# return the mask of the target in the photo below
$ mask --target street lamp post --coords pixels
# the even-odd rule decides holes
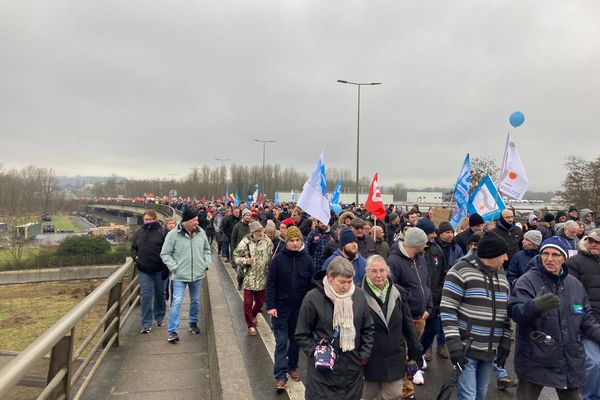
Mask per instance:
[[[273,140],[269,140],[253,139],[253,141],[258,142],[263,144],[263,148],[262,167],[262,189],[264,194],[265,192],[266,181],[265,166],[265,152],[266,144],[269,143],[274,143],[277,141]]]
[[[227,174],[225,172],[225,176],[223,178],[222,184],[221,193],[219,196],[220,198],[222,194],[223,195],[225,188],[227,178]],[[216,161],[220,161],[221,163],[221,171],[222,171],[224,166],[224,162],[228,161],[231,159],[219,158],[215,158]],[[226,198],[225,203],[227,200]]]
[[[357,138],[356,161],[356,179],[355,184],[356,196],[355,203],[357,208],[359,204],[358,194],[359,188],[359,159],[360,127],[360,98],[361,86],[367,86],[380,85],[382,82],[359,83],[342,80],[337,80],[338,83],[348,84],[357,86],[358,90],[357,116]]]

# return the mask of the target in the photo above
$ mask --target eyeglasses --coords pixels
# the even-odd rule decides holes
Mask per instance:
[[[544,258],[556,258],[563,257],[563,255],[559,253],[549,253],[543,252],[542,254],[541,252],[541,257]]]

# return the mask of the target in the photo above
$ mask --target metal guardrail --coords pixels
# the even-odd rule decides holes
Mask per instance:
[[[90,201],[87,206],[102,205],[113,205],[117,206],[138,208],[141,210],[149,209],[153,209],[167,218],[174,217],[176,216],[176,210],[169,206],[168,205],[151,203],[140,203],[120,201]]]
[[[37,362],[50,352],[50,359],[45,387],[36,400],[55,399],[79,400],[82,396],[111,347],[118,346],[120,329],[140,300],[138,279],[133,261],[128,260],[93,291],[32,343],[0,371],[0,398],[6,394],[24,378]],[[108,294],[107,311],[77,348],[73,351],[75,326]],[[81,357],[90,346],[92,346],[76,370],[74,361]],[[123,289],[123,279],[127,276],[133,277],[128,285]],[[95,341],[94,340],[101,331],[100,337]]]

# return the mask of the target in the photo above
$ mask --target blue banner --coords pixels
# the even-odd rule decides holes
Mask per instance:
[[[454,190],[454,198],[455,204],[452,216],[450,222],[455,231],[462,220],[467,217],[469,198],[470,174],[470,155],[467,154],[457,180]]]

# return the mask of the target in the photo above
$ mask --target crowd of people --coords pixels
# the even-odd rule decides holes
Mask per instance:
[[[457,399],[485,399],[493,376],[500,391],[516,387],[516,399],[537,399],[543,387],[554,387],[560,399],[600,399],[600,229],[593,210],[572,208],[552,214],[534,210],[522,223],[515,220],[514,210],[504,209],[495,221],[486,221],[478,214],[469,215],[456,229],[447,221],[434,221],[432,211],[421,213],[417,205],[405,212],[389,204],[384,221],[375,220],[362,208],[350,204],[339,216],[332,213],[328,224],[315,220],[290,203],[261,205],[203,203],[184,206],[181,222],[170,221],[170,228],[162,229],[152,209],[145,212],[143,225],[132,238],[132,254],[140,275],[142,307],[141,333],[149,333],[153,324],[164,324],[167,281],[171,280],[168,341],[178,342],[179,312],[186,285],[190,293],[189,331],[201,333],[197,325],[201,283],[210,265],[211,247],[237,272],[238,289],[243,291],[243,307],[248,336],[257,336],[256,317],[265,306],[276,341],[274,369],[275,390],[285,390],[288,379],[305,382],[307,399],[416,399],[415,386],[425,384],[425,371],[434,354],[455,366]],[[300,349],[308,358],[306,374],[297,370]],[[508,373],[505,362],[514,347],[514,378]]]

